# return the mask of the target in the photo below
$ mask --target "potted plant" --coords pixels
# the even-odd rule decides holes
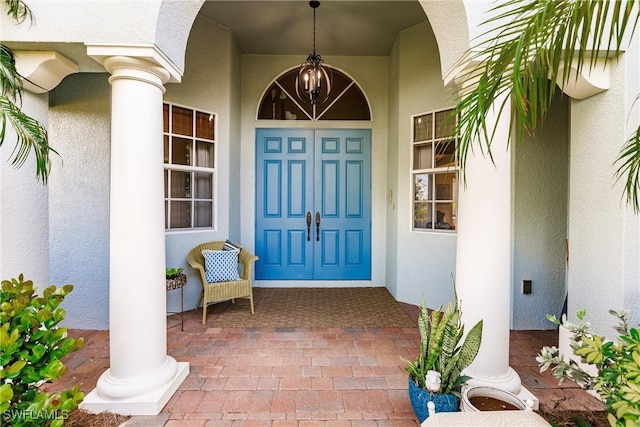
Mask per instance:
[[[166,268],[166,278],[167,280],[176,278],[177,277],[182,273],[183,269],[184,268]]]
[[[182,274],[183,268],[166,268],[166,278],[167,290],[179,289],[186,285],[186,275]]]
[[[577,311],[578,325],[569,323],[563,314],[562,321],[551,315],[546,316],[554,323],[570,332],[570,345],[574,355],[579,357],[583,365],[572,359],[566,360],[556,346],[544,346],[536,359],[542,372],[551,367],[554,375],[562,382],[567,378],[572,380],[583,389],[596,391],[607,406],[609,423],[613,427],[636,426],[640,424],[640,332],[637,328],[629,328],[630,315],[628,310],[610,310],[609,313],[618,319],[619,325],[614,328],[619,335],[617,341],[610,341],[591,332],[589,323],[584,321],[586,310]]]
[[[410,399],[415,413],[421,424],[429,415],[427,404],[431,401],[435,404],[435,412],[454,412],[459,410],[460,404],[461,388],[470,377],[462,375],[462,371],[472,363],[478,353],[481,342],[483,324],[482,320],[475,324],[463,340],[464,332],[464,326],[461,321],[461,312],[456,294],[454,307],[450,302],[444,310],[440,307],[429,313],[423,296],[418,325],[421,337],[420,346],[420,352],[415,362],[404,359],[409,377],[408,382]]]

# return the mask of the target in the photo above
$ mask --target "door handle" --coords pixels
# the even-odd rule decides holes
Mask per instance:
[[[316,234],[316,241],[319,241],[319,229],[321,221],[320,213],[318,212],[316,212],[315,216]]]
[[[311,212],[307,212],[306,216],[307,234],[307,241],[310,241],[310,229],[312,217]]]

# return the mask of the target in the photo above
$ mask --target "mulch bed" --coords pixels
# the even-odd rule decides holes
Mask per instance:
[[[70,413],[68,418],[65,420],[64,425],[68,427],[70,426],[75,427],[117,427],[132,417],[130,416],[120,415],[107,412],[96,414],[90,413],[80,409],[76,409]]]
[[[593,411],[595,412],[582,411],[578,412],[574,411],[557,411],[547,412],[543,410],[536,412],[553,426],[560,427],[609,427],[610,425],[607,418],[607,411]]]

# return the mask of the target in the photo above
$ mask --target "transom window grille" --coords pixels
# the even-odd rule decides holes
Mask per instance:
[[[451,232],[456,229],[457,209],[458,162],[456,156],[457,137],[454,133],[455,121],[450,118],[453,110],[449,109],[412,116],[412,184],[414,196],[412,210],[413,218],[412,225],[413,230],[434,230],[446,232]]]
[[[298,74],[298,67],[283,73],[267,88],[258,108],[257,119],[262,120],[303,120],[310,121],[327,120],[371,120],[371,114],[368,102],[363,92],[353,79],[336,69],[325,65],[325,68],[330,68],[333,75],[332,89],[328,99],[323,103],[313,105],[298,99],[296,95],[296,78]]]
[[[216,115],[210,112],[200,111],[181,106],[163,103],[164,171],[165,225],[166,230],[205,228],[213,228],[215,223],[214,215],[216,164]]]

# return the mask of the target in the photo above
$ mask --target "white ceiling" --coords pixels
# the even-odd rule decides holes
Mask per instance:
[[[418,1],[391,0],[383,1],[368,1],[322,0],[316,11],[316,52],[324,57],[332,55],[339,56],[387,56],[399,32],[427,20],[424,12]],[[250,1],[241,0],[229,1],[207,0],[202,7],[200,15],[232,30],[236,37],[241,51],[246,54],[293,55],[307,56],[313,49],[313,11],[307,0],[287,1],[270,1],[266,0]]]

